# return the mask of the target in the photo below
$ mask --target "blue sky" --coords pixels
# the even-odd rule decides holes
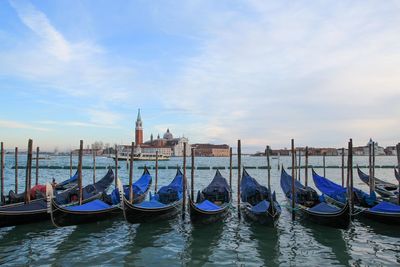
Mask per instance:
[[[152,134],[163,134],[168,126],[175,136],[188,136],[191,142],[208,142],[234,144],[240,138],[248,150],[259,150],[268,144],[277,147],[289,146],[291,138],[295,138],[298,145],[342,147],[351,136],[357,145],[364,145],[371,136],[382,145],[392,145],[399,141],[400,106],[398,102],[400,94],[400,5],[397,1],[154,1],[0,1],[0,87],[2,107],[0,115],[0,136],[8,149],[16,146],[25,147],[29,137],[43,149],[69,149],[78,145],[81,138],[87,145],[99,139],[107,143],[128,143],[132,141],[137,109],[141,107],[146,139]]]

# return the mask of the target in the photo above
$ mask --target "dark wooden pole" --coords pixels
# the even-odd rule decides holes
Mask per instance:
[[[375,190],[375,142],[373,142],[372,145],[372,180],[371,178],[372,188],[374,192]]]
[[[308,184],[308,146],[306,146],[305,151],[305,185],[307,188]]]
[[[117,187],[118,171],[118,149],[116,144],[115,146],[115,187]]]
[[[369,154],[368,152],[369,160],[369,184],[370,194],[371,196],[373,191],[372,182],[372,174],[373,176],[372,169],[372,143],[369,143],[368,146],[368,150]]]
[[[354,211],[354,207],[353,194],[353,150],[352,139],[350,139],[349,146],[349,164],[348,169],[349,167],[350,183],[350,192],[351,210],[351,215]]]
[[[294,175],[294,179],[297,180],[297,152],[295,148],[294,153],[294,171],[295,169]]]
[[[70,177],[72,177],[72,150],[70,153]]]
[[[323,152],[323,172],[325,178],[326,176],[326,163],[325,162],[326,152]]]
[[[80,140],[80,144],[78,160],[78,175],[79,193],[79,205],[83,204],[82,203],[83,195],[82,188],[83,190],[82,175],[82,166],[83,148],[83,140]]]
[[[232,193],[232,147],[230,147],[229,154],[229,183],[231,191]]]
[[[18,147],[15,147],[15,193],[18,194]]]
[[[129,161],[130,159],[129,174],[129,200],[132,205],[133,201],[133,180],[133,165],[134,147],[134,142],[132,142],[131,145],[131,151]],[[156,174],[155,189],[155,193],[157,190],[157,176]],[[157,174],[158,165],[157,167],[157,162],[158,154],[156,157],[156,172]]]
[[[92,153],[93,151],[93,184],[95,184],[96,180],[96,151],[93,149]]]
[[[25,191],[25,203],[29,203],[30,201],[30,194],[31,182],[30,184],[31,174],[32,156],[32,139],[29,139],[28,142],[27,161],[26,168],[26,172]]]
[[[182,213],[182,219],[185,219],[186,205],[187,184],[186,175],[186,147],[187,143],[185,142],[184,141],[183,152],[183,196]]]
[[[298,153],[298,181],[301,181],[301,151],[299,148]]]
[[[194,160],[195,154],[194,156],[195,152],[195,151],[193,147],[191,149],[191,200],[194,201],[194,176],[195,162],[195,158]]]
[[[341,156],[342,161],[341,168],[341,173],[342,183],[342,187],[344,187],[344,161],[345,157],[344,152],[345,154],[345,150],[343,147],[341,150],[342,158]]]
[[[400,143],[398,143],[396,147],[397,149],[396,148],[397,152],[396,150],[398,165],[398,173],[399,177],[398,182],[398,205],[400,205]]]
[[[295,172],[296,174],[295,167],[295,160],[296,162],[295,154],[294,139],[291,139],[291,145],[292,163],[292,198],[291,196],[292,204],[291,202],[292,210],[292,220],[295,220]]]
[[[241,173],[241,140],[238,140],[237,154],[238,160],[238,173],[237,194],[238,216],[239,220],[241,218],[240,209],[240,202],[241,204],[240,195],[240,191]]]
[[[0,172],[1,178],[0,176],[1,182],[1,198],[0,203],[3,203],[4,201],[4,166],[5,168],[4,163],[4,146],[2,141],[1,143],[1,152],[0,150],[1,156],[1,160],[0,164],[1,164],[0,168],[1,168]]]
[[[268,188],[270,192],[271,193],[272,193],[271,190],[270,177],[271,179],[270,175],[271,177],[270,168],[271,170],[270,163],[270,148],[268,145],[266,148],[265,155],[266,153],[267,163],[267,176]]]
[[[158,157],[159,155],[157,150],[156,153],[156,162],[155,166],[156,164],[155,169],[156,167],[155,174],[155,193],[157,192],[158,176]]]
[[[36,169],[34,170],[36,170],[36,174],[35,185],[38,185],[39,175],[39,147],[37,147],[36,150],[36,167],[35,165]]]

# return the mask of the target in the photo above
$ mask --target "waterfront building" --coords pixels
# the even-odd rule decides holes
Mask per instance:
[[[207,144],[193,144],[192,146],[195,150],[195,156],[199,156],[216,157],[229,157],[230,146],[229,148],[229,146],[225,144],[221,145]]]

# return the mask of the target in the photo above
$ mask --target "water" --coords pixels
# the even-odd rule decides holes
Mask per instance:
[[[338,230],[309,223],[305,221],[291,221],[291,214],[284,208],[276,228],[269,228],[250,224],[244,221],[238,222],[237,211],[233,208],[230,215],[221,223],[205,226],[192,226],[188,220],[183,222],[178,218],[170,221],[151,224],[128,224],[120,217],[113,220],[84,225],[61,228],[56,228],[49,222],[5,228],[0,229],[0,265],[99,265],[111,266],[120,265],[151,266],[157,265],[168,266],[188,265],[192,266],[235,265],[258,266],[287,266],[291,265],[314,266],[322,264],[327,265],[352,266],[371,265],[400,265],[400,227],[388,226],[364,220],[355,220],[349,230]],[[69,177],[69,170],[40,169],[40,183],[51,181],[53,176],[58,182]],[[272,185],[282,206],[287,205],[279,185],[278,159],[272,159]],[[195,192],[207,185],[213,177],[215,170],[195,170]],[[13,155],[6,155],[6,192],[14,187]],[[196,158],[196,166],[228,166],[229,162],[228,158]],[[175,170],[159,170],[159,186],[167,184],[175,175]],[[243,164],[249,166],[266,166],[264,157],[242,157]],[[42,165],[69,165],[69,157],[53,157],[48,160],[41,160]],[[392,169],[376,169],[376,176],[395,183]],[[248,172],[262,183],[266,184],[266,169],[249,169]],[[325,169],[328,177],[340,183],[341,169]],[[396,164],[396,157],[377,157],[376,165]],[[125,163],[120,162],[119,176],[126,184],[128,175]],[[340,165],[341,157],[326,157],[326,165]],[[92,182],[92,170],[83,170],[84,184]],[[169,161],[159,165],[175,166],[182,163],[182,158],[173,158]],[[98,166],[112,165],[112,160],[100,157],[96,160]],[[355,157],[354,164],[367,165],[368,157]],[[368,191],[368,187],[360,181],[355,173],[355,186]],[[137,169],[144,162],[135,162],[134,176],[137,180],[142,171]],[[234,199],[236,203],[237,170],[233,170]],[[322,157],[310,157],[310,164],[322,165]],[[25,171],[19,170],[20,182],[19,191],[23,190]],[[289,166],[291,158],[281,156],[280,163]],[[107,170],[97,170],[98,180],[105,174]],[[91,157],[84,157],[84,165],[91,165]],[[230,170],[226,169],[220,172],[228,179]],[[21,156],[20,165],[25,165],[25,157]],[[316,170],[322,175],[322,169]],[[189,179],[190,169],[187,174]]]

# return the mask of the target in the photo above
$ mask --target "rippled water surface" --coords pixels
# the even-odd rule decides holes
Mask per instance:
[[[238,220],[236,208],[232,207],[231,214],[221,223],[205,226],[192,225],[186,216],[185,222],[178,218],[169,221],[150,224],[129,224],[124,221],[122,216],[112,220],[84,225],[61,228],[56,228],[49,222],[45,222],[0,229],[0,265],[103,265],[168,266],[183,265],[198,266],[223,265],[274,266],[305,265],[309,266],[324,265],[369,265],[373,266],[386,265],[400,265],[400,226],[388,226],[366,220],[356,219],[348,231],[324,227],[300,220],[292,221],[290,213],[285,207],[276,229],[251,224]],[[58,182],[69,177],[69,170],[40,169],[40,183],[50,181],[53,176]],[[279,185],[278,158],[273,158],[272,163],[272,187],[277,193],[277,197],[283,207],[287,205]],[[195,192],[207,185],[213,177],[215,170],[195,170]],[[14,187],[13,155],[6,155],[6,192]],[[196,158],[196,166],[228,166],[229,162],[227,158]],[[69,157],[53,157],[40,161],[41,165],[69,166]],[[175,169],[159,169],[159,186],[167,184],[174,177]],[[243,157],[243,165],[248,166],[266,166],[265,157]],[[383,169],[377,168],[376,176],[394,183],[393,169]],[[248,169],[249,173],[263,184],[267,183],[265,169]],[[340,168],[327,168],[326,173],[327,177],[340,183]],[[377,157],[376,165],[395,164],[395,157]],[[119,176],[126,184],[128,175],[125,163],[120,162]],[[173,158],[169,161],[160,163],[161,166],[175,166],[182,163],[182,158]],[[92,170],[83,170],[84,184],[92,182]],[[327,165],[340,165],[341,159],[337,157],[326,157]],[[96,164],[102,167],[113,163],[111,159],[99,157]],[[233,170],[233,196],[236,204],[237,170]],[[367,186],[362,183],[354,172],[355,186],[368,191]],[[367,165],[368,157],[355,157],[354,164]],[[23,190],[25,171],[19,169],[20,183],[19,191]],[[134,175],[137,180],[142,171],[137,168],[145,163],[135,163]],[[321,165],[322,161],[321,157],[310,157],[310,164]],[[279,163],[288,166],[291,158],[281,156]],[[97,170],[97,179],[105,174],[107,170]],[[228,179],[230,170],[224,169],[220,172]],[[21,156],[19,165],[25,165],[26,156]],[[84,159],[84,165],[91,165],[91,158]],[[322,175],[322,169],[316,169]],[[305,173],[301,173],[302,181]],[[188,176],[190,182],[190,170]]]

